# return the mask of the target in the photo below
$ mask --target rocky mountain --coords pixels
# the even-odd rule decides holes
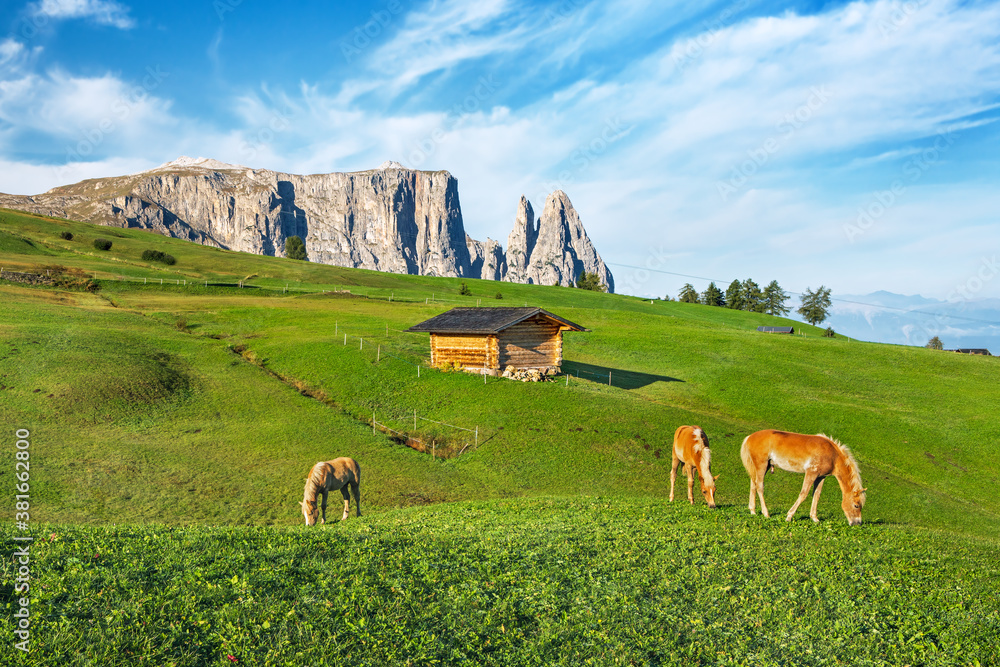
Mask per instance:
[[[568,197],[560,191],[549,196],[542,216],[536,225],[530,203],[522,197],[506,254],[497,241],[478,242],[465,233],[456,179],[447,172],[410,171],[397,162],[387,162],[373,170],[303,176],[250,168],[209,159],[183,157],[150,170],[127,176],[86,180],[34,196],[0,195],[1,207],[119,227],[138,227],[198,243],[259,254],[283,256],[285,239],[294,235],[303,238],[310,261],[399,273],[480,278],[513,282],[571,285],[583,271],[596,272],[612,290],[614,280],[590,241]]]

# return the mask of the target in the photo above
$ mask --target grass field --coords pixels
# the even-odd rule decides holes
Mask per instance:
[[[157,665],[230,665],[292,665],[468,664],[473,665],[628,664],[715,665],[997,665],[1000,598],[994,547],[978,541],[885,525],[851,529],[841,522],[757,522],[743,512],[666,505],[658,499],[591,498],[541,499],[442,504],[350,519],[332,529],[217,527],[67,526],[46,528],[46,541],[34,545],[40,595],[33,609],[39,621],[37,655],[44,664]]]
[[[0,423],[31,430],[31,519],[58,537],[37,547],[38,656],[55,665],[76,645],[96,664],[135,664],[125,656],[147,654],[151,664],[233,664],[324,664],[345,651],[364,664],[688,664],[990,664],[997,661],[996,551],[1000,522],[996,360],[821,337],[821,329],[794,323],[801,336],[761,335],[755,326],[787,322],[770,316],[569,289],[467,280],[473,296],[459,297],[460,279],[392,275],[221,251],[134,230],[110,229],[0,210],[0,266],[9,271],[61,266],[85,271],[101,284],[96,293],[0,283]],[[428,369],[427,337],[401,331],[455,305],[539,305],[593,330],[565,336],[565,381],[527,384]],[[836,484],[826,484],[818,525],[749,516],[739,444],[751,431],[770,427],[835,436],[853,449],[869,490],[864,527],[847,529]],[[361,461],[363,518],[310,531],[297,527],[303,478],[312,462],[345,454]],[[720,511],[667,503],[672,431],[684,423],[702,425],[711,439]],[[372,430],[371,415],[406,435],[465,452],[456,458],[433,458]],[[768,503],[775,517],[795,499],[802,477],[780,472],[766,479]],[[171,268],[140,260],[147,248],[177,257]],[[13,471],[13,443],[0,451],[0,466]],[[111,251],[93,249],[96,237],[113,239]],[[124,630],[147,618],[134,640]],[[426,420],[479,430],[476,436]],[[110,597],[72,594],[97,587]]]

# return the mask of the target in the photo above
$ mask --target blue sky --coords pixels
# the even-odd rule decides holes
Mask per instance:
[[[450,1],[300,2],[281,6],[252,0],[215,0],[145,3],[108,0],[2,1],[0,36],[0,191],[30,195],[82,178],[132,173],[186,155],[297,173],[362,170],[392,159],[417,169],[447,169],[458,178],[466,229],[474,238],[507,240],[522,193],[540,210],[546,194],[559,187],[569,194],[599,251],[615,272],[618,291],[646,295],[674,294],[687,279],[646,269],[719,279],[777,280],[790,291],[826,285],[836,294],[863,294],[880,289],[956,302],[1000,296],[1000,278],[994,277],[1000,226],[1000,38],[1000,4],[940,1],[777,4],[747,0],[700,3],[483,0],[477,3]]]

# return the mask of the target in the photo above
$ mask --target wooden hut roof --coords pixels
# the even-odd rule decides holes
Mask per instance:
[[[462,334],[495,334],[501,331],[537,315],[541,315],[570,330],[586,332],[590,330],[537,307],[458,307],[411,327],[405,331]]]
[[[761,326],[757,327],[757,332],[775,333],[794,334],[794,327]]]

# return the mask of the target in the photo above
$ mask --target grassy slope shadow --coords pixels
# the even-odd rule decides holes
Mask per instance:
[[[594,365],[575,361],[563,360],[562,372],[597,382],[604,382],[610,377],[610,384],[615,387],[626,389],[634,389],[644,387],[657,382],[684,382],[684,380],[673,377]]]

